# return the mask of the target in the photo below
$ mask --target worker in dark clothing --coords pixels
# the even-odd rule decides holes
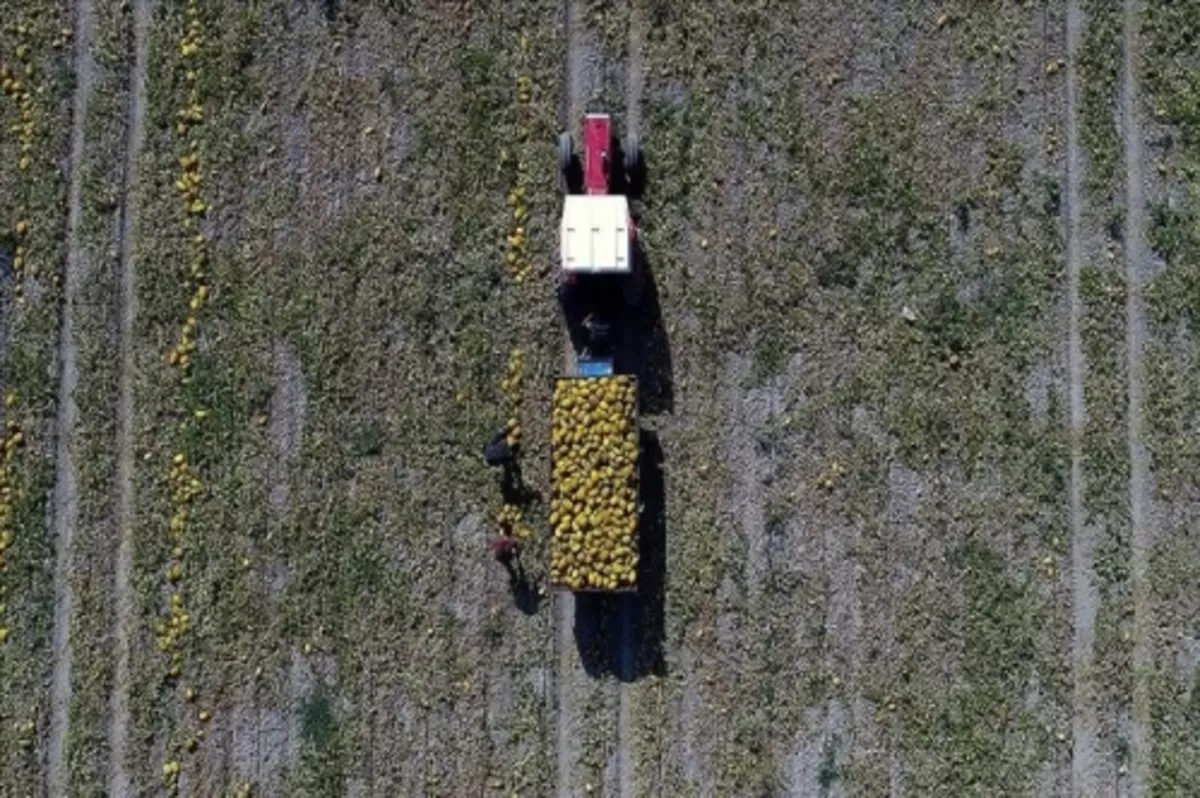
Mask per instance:
[[[485,461],[489,467],[509,466],[514,462],[515,454],[512,447],[507,444],[508,429],[501,429],[494,434],[484,447],[484,455]]]
[[[502,564],[508,573],[510,584],[515,593],[527,581],[519,557],[519,543],[515,538],[505,534],[499,534],[491,540],[491,547],[496,560]]]

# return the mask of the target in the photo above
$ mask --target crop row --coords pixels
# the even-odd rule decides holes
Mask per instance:
[[[190,248],[184,283],[191,290],[186,312],[178,331],[176,342],[166,355],[167,363],[175,369],[183,386],[191,380],[190,371],[200,325],[200,313],[210,298],[206,270],[211,248],[201,224],[209,208],[203,189],[204,177],[201,141],[196,129],[204,123],[204,106],[200,88],[201,58],[206,43],[205,26],[197,0],[187,0],[186,29],[178,44],[178,61],[188,91],[175,115],[174,131],[181,147],[174,187],[181,203],[183,229]],[[189,527],[196,500],[204,494],[205,485],[192,462],[194,455],[179,448],[171,457],[167,476],[171,505],[168,532],[171,548],[164,575],[169,595],[164,616],[154,625],[160,651],[168,656],[164,678],[178,685],[185,685],[184,639],[193,623],[192,611],[187,604]],[[172,793],[178,790],[182,755],[194,752],[205,735],[204,725],[211,721],[211,711],[200,707],[194,716],[199,726],[174,744],[162,769],[164,783]],[[191,425],[204,423],[209,413],[205,407],[186,408],[178,429],[182,435]],[[198,697],[194,686],[182,686],[183,699],[191,705]]]

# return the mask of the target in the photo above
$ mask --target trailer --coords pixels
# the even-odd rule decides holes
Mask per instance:
[[[582,360],[575,374],[558,378],[554,389],[551,426],[550,583],[556,589],[584,593],[634,592],[637,585],[640,515],[639,475],[640,451],[636,376],[613,373],[611,360]]]

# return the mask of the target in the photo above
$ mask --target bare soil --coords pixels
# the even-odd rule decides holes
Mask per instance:
[[[1122,128],[1126,182],[1124,244],[1126,288],[1126,345],[1127,349],[1129,476],[1131,537],[1130,575],[1133,609],[1133,683],[1131,723],[1131,795],[1139,798],[1152,793],[1152,743],[1150,681],[1155,659],[1151,628],[1154,623],[1150,595],[1149,557],[1154,541],[1155,511],[1145,428],[1146,381],[1144,355],[1148,339],[1148,321],[1142,293],[1150,276],[1145,213],[1146,207],[1141,115],[1142,97],[1139,89],[1140,17],[1141,4],[1133,0],[1124,1],[1122,88]]]
[[[1086,409],[1084,403],[1084,363],[1081,336],[1083,313],[1079,284],[1083,256],[1082,188],[1083,154],[1079,131],[1079,79],[1077,61],[1080,52],[1083,18],[1079,2],[1068,2],[1066,14],[1067,57],[1066,70],[1066,174],[1064,203],[1066,220],[1065,234],[1068,307],[1068,336],[1066,356],[1069,379],[1069,417],[1071,448],[1070,499],[1072,606],[1072,755],[1071,792],[1073,796],[1098,795],[1102,781],[1098,763],[1099,725],[1097,698],[1092,684],[1095,640],[1094,628],[1100,601],[1094,568],[1098,529],[1084,514],[1083,436],[1086,423]]]
[[[89,269],[81,254],[79,235],[82,217],[82,166],[84,157],[85,125],[91,92],[93,11],[91,2],[83,0],[75,6],[75,32],[73,69],[76,83],[73,101],[67,222],[67,261],[62,283],[64,298],[58,346],[58,377],[55,463],[56,471],[51,520],[55,551],[55,593],[52,641],[53,663],[50,704],[51,711],[47,757],[47,789],[50,794],[65,794],[68,776],[65,757],[72,697],[70,634],[74,597],[71,575],[75,566],[73,541],[78,515],[74,451],[77,417],[74,393],[78,382],[74,316],[80,286]]]
[[[119,327],[120,371],[117,404],[116,446],[117,450],[117,495],[113,524],[119,536],[114,574],[115,667],[108,724],[109,758],[108,790],[111,795],[129,794],[131,785],[126,762],[129,732],[129,694],[132,688],[131,670],[132,640],[137,633],[133,579],[134,453],[133,383],[134,379],[134,326],[137,310],[134,245],[136,234],[136,204],[137,166],[144,135],[146,96],[146,63],[151,10],[150,0],[135,0],[133,30],[134,62],[130,81],[132,86],[124,169],[126,178],[122,200],[121,228],[119,234],[120,260]]]

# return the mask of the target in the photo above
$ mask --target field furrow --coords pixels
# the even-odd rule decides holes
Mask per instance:
[[[47,747],[46,786],[50,794],[64,794],[67,786],[66,749],[71,717],[72,691],[71,627],[76,600],[73,575],[76,565],[75,539],[79,513],[76,465],[78,410],[75,393],[78,381],[76,314],[87,269],[81,254],[80,229],[82,225],[82,181],[87,113],[92,91],[92,34],[95,24],[93,4],[86,0],[76,4],[73,72],[75,79],[72,113],[68,202],[66,264],[62,284],[64,298],[57,352],[59,378],[56,402],[55,453],[55,477],[51,529],[55,550],[54,587],[54,613],[52,638],[53,664],[50,699],[51,713]]]

